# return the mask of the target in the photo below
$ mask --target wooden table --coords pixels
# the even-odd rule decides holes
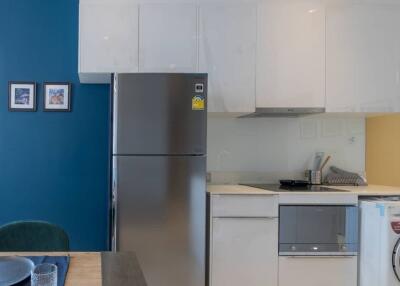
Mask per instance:
[[[44,253],[36,252],[12,253],[0,252],[0,256],[41,256],[45,255],[52,256],[64,256],[69,255],[71,259],[67,275],[65,286],[120,286],[146,286],[143,275],[137,262],[136,258],[133,253],[111,253],[89,252],[58,252]]]

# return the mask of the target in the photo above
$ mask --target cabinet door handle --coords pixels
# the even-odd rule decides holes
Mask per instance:
[[[327,259],[327,258],[334,259],[340,259],[345,258],[349,259],[357,257],[358,256],[352,255],[331,255],[333,256],[327,255],[322,256],[316,255],[299,255],[297,256],[284,256],[284,257],[292,259],[305,259],[303,258],[312,259],[322,259],[320,258]]]
[[[255,216],[226,216],[228,217],[222,216],[215,216],[212,218],[217,219],[221,218],[226,219],[270,219],[270,220],[274,219],[278,219],[278,217],[270,216],[265,217]]]

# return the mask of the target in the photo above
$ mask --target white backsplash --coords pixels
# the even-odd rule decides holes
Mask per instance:
[[[291,178],[302,179],[305,170],[311,167],[315,152],[323,152],[327,155],[331,155],[332,159],[327,166],[334,165],[343,169],[360,173],[365,173],[365,118],[361,116],[320,115],[311,117],[293,118],[250,118],[246,119],[234,118],[208,118],[208,150],[207,169],[211,174],[211,183],[266,182],[275,183],[282,178]],[[325,167],[325,173],[329,169]]]

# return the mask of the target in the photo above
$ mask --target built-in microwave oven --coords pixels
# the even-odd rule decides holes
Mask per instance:
[[[358,254],[358,207],[353,205],[281,205],[279,211],[279,256],[354,256]]]

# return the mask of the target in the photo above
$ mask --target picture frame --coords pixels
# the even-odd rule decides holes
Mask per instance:
[[[13,81],[9,81],[9,102],[8,107],[9,111],[16,111],[35,112],[37,107],[36,100],[36,90],[37,86],[35,82]]]
[[[71,83],[67,82],[45,82],[43,86],[43,90],[44,100],[43,98],[44,106],[44,111],[57,112],[71,112],[71,91],[72,87]]]

